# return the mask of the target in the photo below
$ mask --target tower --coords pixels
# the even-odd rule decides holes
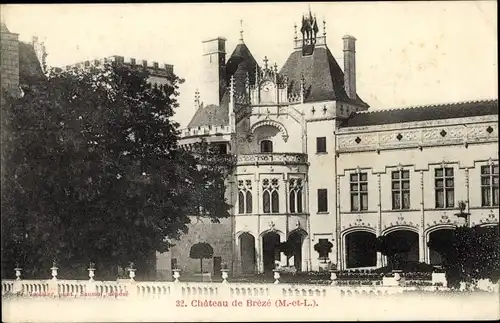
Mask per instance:
[[[0,64],[1,72],[1,82],[2,90],[4,89],[12,93],[17,93],[20,84],[19,75],[19,47],[18,34],[10,32],[6,25],[1,21],[1,60]]]
[[[347,94],[350,99],[355,100],[357,95],[356,92],[356,76],[355,53],[355,43],[356,39],[352,36],[348,35],[343,36],[344,45],[343,49],[344,55],[344,78],[345,90]]]
[[[226,86],[225,81],[225,72],[226,52],[225,45],[226,39],[221,37],[204,41],[203,44],[204,74],[204,88],[202,94],[202,100],[205,106],[212,105],[219,105]]]

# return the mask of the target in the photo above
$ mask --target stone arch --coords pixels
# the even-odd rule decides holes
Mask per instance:
[[[264,272],[268,272],[272,271],[275,267],[275,262],[280,260],[280,253],[278,252],[278,248],[279,244],[283,241],[284,234],[277,230],[266,230],[260,234],[260,239],[262,259],[262,268]]]
[[[419,232],[418,228],[408,225],[395,225],[397,226],[392,226],[385,229],[381,232],[381,235],[386,235],[395,231],[402,231],[406,230],[407,231],[411,231],[418,234]]]
[[[375,242],[377,238],[375,229],[368,227],[356,227],[347,229],[342,232],[341,237],[343,247],[343,251],[345,268],[368,267],[375,267],[377,264],[377,252],[375,248]]]
[[[376,234],[376,229],[368,226],[357,226],[355,227],[351,227],[344,229],[341,233],[342,238],[344,238],[347,234],[358,231],[365,231],[371,233]]]
[[[286,142],[287,141],[289,136],[287,131],[284,125],[281,123],[277,121],[271,120],[263,120],[258,122],[253,125],[252,126],[250,130],[250,134],[253,135],[256,129],[262,126],[269,126],[277,128],[281,132],[283,140]]]
[[[420,237],[418,229],[414,227],[405,225],[397,225],[399,226],[394,226],[383,231],[381,235],[384,236],[390,236],[397,241],[403,242],[404,241],[408,243],[409,250],[404,252],[399,252],[395,255],[393,259],[385,259],[391,261],[397,261],[396,265],[401,262],[419,262],[420,256]],[[398,245],[402,245],[399,242]]]
[[[256,240],[254,235],[248,232],[242,232],[237,236],[239,247],[239,252],[241,263],[240,261],[241,267],[241,272],[244,274],[251,274],[255,273],[256,267],[256,243],[255,245]]]
[[[308,233],[304,229],[300,228],[296,228],[288,233],[287,237],[287,241],[289,241],[293,247],[294,252],[292,256],[293,260],[290,264],[294,266],[297,271],[303,271],[307,266],[306,259],[308,258],[309,250],[309,246]]]
[[[424,233],[425,239],[425,244],[424,249],[427,251],[425,257],[426,262],[432,265],[442,265],[443,260],[440,254],[428,247],[428,243],[430,240],[432,235],[436,234],[440,231],[447,231],[446,234],[453,233],[457,226],[450,224],[442,224],[440,225],[436,225],[432,227],[427,229]]]

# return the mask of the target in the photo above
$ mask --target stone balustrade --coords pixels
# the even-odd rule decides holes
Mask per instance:
[[[51,269],[52,279],[42,280],[21,280],[21,268],[15,268],[17,280],[2,280],[2,296],[60,298],[64,297],[75,298],[89,297],[94,298],[105,298],[109,297],[120,298],[131,297],[144,298],[181,297],[186,300],[221,299],[236,299],[241,298],[250,299],[300,297],[310,296],[317,297],[339,297],[401,294],[405,291],[420,290],[446,290],[446,280],[443,273],[433,273],[431,282],[426,286],[406,285],[404,275],[397,271],[385,276],[374,279],[373,275],[363,275],[349,279],[345,273],[332,271],[330,278],[332,284],[326,285],[280,283],[280,272],[274,271],[275,284],[253,283],[231,283],[228,279],[227,270],[223,270],[223,281],[216,283],[182,282],[180,270],[174,269],[174,282],[138,282],[134,279],[136,272],[132,262],[128,270],[130,279],[119,279],[115,281],[94,281],[95,271],[93,264],[88,268],[90,280],[61,280],[57,278],[58,268],[54,265]],[[352,284],[352,282],[370,280],[372,284]]]
[[[306,164],[308,160],[307,158],[307,154],[293,153],[260,153],[256,154],[245,154],[237,156],[237,166],[243,165],[268,164]]]

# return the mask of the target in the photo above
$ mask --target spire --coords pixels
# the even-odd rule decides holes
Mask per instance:
[[[267,56],[265,56],[264,61],[264,69],[267,69],[268,67],[268,60]]]
[[[243,35],[243,20],[240,20],[240,40],[239,38],[240,44],[244,44]]]

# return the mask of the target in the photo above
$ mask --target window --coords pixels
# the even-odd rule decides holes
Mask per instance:
[[[318,206],[318,212],[327,212],[328,210],[328,206],[327,189],[319,189],[317,190]]]
[[[226,155],[228,150],[228,145],[225,143],[219,143],[218,145],[217,143],[217,148],[218,152],[222,155]]]
[[[252,181],[250,180],[239,180],[238,183],[238,213],[241,214],[251,214],[252,212],[252,201],[253,203],[252,196]]]
[[[435,200],[436,208],[453,208],[455,203],[454,202],[454,172],[453,168],[436,168],[435,171]]]
[[[391,179],[392,179],[392,210],[409,209],[410,207],[410,175],[409,170],[401,170],[397,171],[393,171]]]
[[[273,142],[270,140],[262,140],[260,144],[261,152],[262,153],[272,153],[273,151]]]
[[[263,184],[262,189],[263,187],[263,213],[279,213],[279,195],[278,191],[279,187],[278,180],[277,178],[270,180],[265,178],[262,182]]]
[[[317,153],[325,153],[326,151],[326,137],[318,137],[316,138],[317,144]]]
[[[351,211],[359,211],[368,210],[368,192],[367,173],[358,173],[350,175],[350,182],[351,204]]]
[[[487,165],[481,167],[481,186],[482,206],[499,206],[499,165]]]
[[[302,179],[291,179],[290,181],[289,202],[289,209],[290,213],[302,213],[303,211],[302,198]]]

